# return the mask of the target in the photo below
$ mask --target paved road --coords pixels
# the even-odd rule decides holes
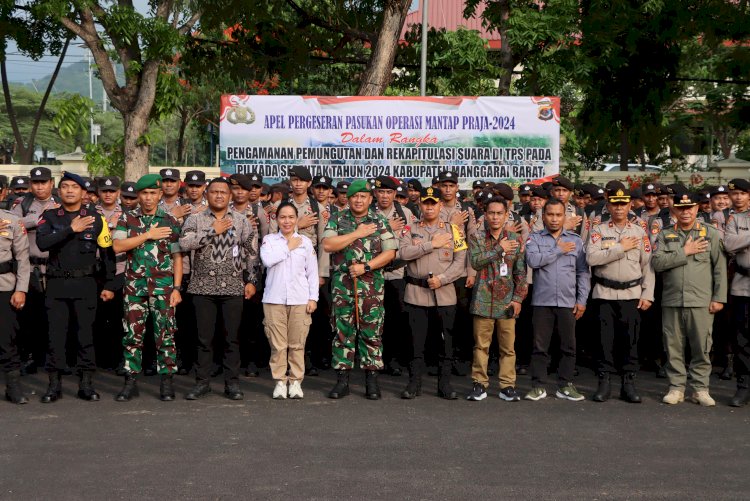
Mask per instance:
[[[104,399],[96,404],[75,399],[75,379],[65,378],[63,399],[54,405],[39,404],[37,396],[45,390],[44,375],[24,377],[25,385],[37,393],[30,405],[18,406],[0,402],[0,498],[9,499],[272,499],[747,499],[750,488],[750,408],[733,409],[724,405],[733,392],[733,383],[715,380],[712,392],[720,405],[709,410],[687,402],[674,408],[658,403],[667,383],[643,372],[639,383],[646,401],[638,406],[615,400],[606,403],[558,401],[506,403],[493,396],[482,402],[445,401],[435,397],[435,378],[427,378],[426,395],[409,402],[397,398],[406,378],[383,377],[384,400],[374,403],[363,398],[363,374],[354,374],[353,395],[339,402],[324,397],[335,379],[330,370],[321,377],[306,379],[304,401],[273,401],[270,397],[273,384],[268,374],[241,382],[247,398],[237,404],[221,396],[222,382],[213,383],[216,393],[196,403],[180,398],[192,383],[189,377],[178,377],[179,400],[167,404],[158,400],[158,377],[142,378],[140,397],[129,404],[112,401],[122,382],[114,374],[98,374],[96,384]],[[582,369],[578,387],[590,396],[595,386],[594,374]],[[462,392],[469,391],[470,379],[461,377],[457,385]],[[528,377],[519,377],[519,389],[529,388]]]

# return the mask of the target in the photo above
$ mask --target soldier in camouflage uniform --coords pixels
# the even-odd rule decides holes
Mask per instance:
[[[369,184],[363,180],[355,180],[347,190],[349,208],[332,214],[323,236],[323,248],[330,253],[334,336],[331,365],[338,371],[338,382],[329,394],[329,398],[340,398],[348,394],[349,371],[353,368],[355,356],[355,340],[359,333],[358,350],[361,367],[366,370],[366,396],[370,399],[380,399],[380,392],[377,382],[377,372],[383,368],[381,337],[382,333],[384,284],[383,267],[394,259],[399,244],[391,232],[386,219],[371,209],[372,196]]]
[[[176,353],[174,341],[175,323],[175,308],[181,300],[182,259],[179,246],[180,227],[176,219],[165,211],[158,203],[161,196],[161,181],[158,175],[150,174],[140,178],[136,186],[139,195],[140,207],[123,214],[114,233],[115,252],[126,252],[127,256],[124,287],[126,336],[123,340],[126,376],[124,388],[116,397],[116,401],[127,401],[137,395],[136,376],[141,371],[143,340],[147,317],[151,313],[156,346],[158,371],[161,376],[160,398],[164,401],[174,400],[175,396],[171,377],[176,371]]]

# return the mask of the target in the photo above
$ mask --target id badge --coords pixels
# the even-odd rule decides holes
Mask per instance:
[[[239,256],[239,247],[236,245],[235,245],[232,250],[232,256],[235,258]]]
[[[503,263],[500,268],[500,274],[503,278],[504,277],[508,276],[508,265],[505,263]]]

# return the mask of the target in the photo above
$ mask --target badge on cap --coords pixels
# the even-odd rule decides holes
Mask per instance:
[[[717,188],[717,191],[722,192],[726,191],[725,190],[723,186],[721,186]]]
[[[198,179],[197,175],[194,174],[192,177],[192,180],[196,180]]]
[[[253,181],[257,181],[258,179],[257,175],[253,175],[252,178]]]
[[[734,190],[735,188],[735,187],[734,183],[729,182],[728,187],[730,190]]]
[[[448,177],[448,178],[452,177],[452,173],[451,172],[447,172],[449,173],[446,173],[446,177]]]
[[[17,179],[16,184],[24,184],[24,183],[23,179]]]
[[[325,177],[321,177],[320,179],[320,183],[321,182],[325,183],[326,182],[326,178]]]
[[[653,184],[649,184],[648,186],[647,184],[647,189],[651,190],[654,189],[654,185]]]
[[[172,175],[172,171],[170,170],[166,170],[165,173],[166,175],[170,176]]]
[[[37,176],[40,176],[41,175],[41,171],[37,169],[35,172],[36,177]]]
[[[683,194],[682,197],[682,201],[686,201],[689,202],[690,200],[690,199],[689,195],[685,194]]]
[[[110,186],[112,185],[112,181],[109,179],[108,179],[105,181],[105,185]]]
[[[618,189],[616,193],[616,196],[619,197],[624,196],[624,194],[623,190],[619,189]],[[602,193],[602,190],[599,190],[599,193]]]

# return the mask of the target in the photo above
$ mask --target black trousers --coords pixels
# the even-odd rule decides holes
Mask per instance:
[[[466,276],[456,280],[454,283],[457,295],[457,299],[455,319],[455,324],[467,327],[460,333],[456,333],[454,340],[455,356],[458,361],[471,363],[473,360],[473,353],[474,343],[472,326],[473,322],[469,309],[472,296],[472,289],[466,288]]]
[[[383,359],[386,366],[394,367],[400,365],[406,365],[410,359],[410,336],[407,328],[409,324],[404,305],[405,279],[385,280],[384,295],[385,318],[383,328]]]
[[[313,312],[311,326],[305,343],[306,363],[311,363],[313,367],[321,367],[330,361],[331,355],[331,347],[334,335],[331,326],[331,305],[330,278],[324,277],[324,284],[319,287],[319,298],[315,312]]]
[[[745,376],[750,375],[750,297],[736,296],[732,296],[732,300],[734,304],[734,319],[737,341],[737,351],[734,360],[734,370],[737,376]]]
[[[641,318],[641,330],[639,336],[639,350],[640,360],[646,362],[653,362],[657,364],[666,362],[667,358],[663,342],[662,315],[661,298],[663,286],[660,273],[656,275],[654,294],[655,299],[650,308],[646,311],[640,312]]]
[[[264,316],[262,302],[262,290],[258,290],[254,296],[248,300],[243,300],[242,313],[239,333],[241,356],[241,366],[246,367],[252,362],[257,367],[266,367],[270,358],[270,346],[264,332],[263,322]],[[330,343],[328,347],[328,352],[330,352]]]
[[[20,359],[17,348],[16,342],[18,330],[17,313],[9,303],[14,291],[0,291],[0,370],[5,372],[16,371],[20,370]]]
[[[175,334],[175,344],[177,351],[179,365],[183,368],[189,369],[194,365],[197,354],[197,341],[196,318],[195,308],[193,304],[193,295],[186,292],[181,294],[182,298],[182,302],[178,305],[175,311],[175,318],[177,326],[177,330]],[[182,281],[183,290],[187,289],[190,279],[190,274],[184,274]]]
[[[45,295],[43,291],[36,289],[30,285],[29,290],[27,294],[24,308],[19,312],[18,319],[20,326],[20,331],[18,339],[18,347],[20,352],[21,358],[25,361],[31,357],[39,367],[44,363],[49,345],[48,333],[49,329],[45,299]],[[38,281],[33,281],[38,284]]]
[[[620,373],[637,372],[639,368],[638,361],[638,343],[640,328],[640,315],[637,308],[638,300],[598,300],[600,324],[600,349],[598,365],[598,373]]]
[[[533,306],[531,306],[531,302],[533,290],[533,284],[528,284],[528,293],[522,304],[521,312],[516,324],[515,345],[515,349],[517,360],[517,365],[524,366],[528,366],[530,363],[533,345]]]
[[[442,333],[442,342],[440,342],[440,361],[452,362],[453,356],[454,327],[456,316],[456,306],[426,307],[406,304],[405,308],[409,318],[413,353],[413,361],[422,363],[424,359],[425,344],[429,333]]]
[[[97,363],[103,368],[108,369],[115,368],[121,361],[123,354],[123,339],[124,335],[123,324],[123,300],[122,289],[114,292],[114,299],[104,302],[98,298],[96,318],[94,325],[94,343]]]
[[[223,362],[225,381],[230,382],[238,381],[240,365],[239,337],[238,337],[240,322],[242,314],[243,298],[239,296],[223,296],[193,295],[193,302],[197,321],[198,339],[198,346],[196,372],[198,381],[209,381],[212,361],[214,335],[218,327],[216,322],[221,319],[223,323],[223,332],[225,337]]]
[[[548,365],[550,360],[549,349],[552,335],[556,327],[560,340],[560,352],[561,356],[558,367],[558,384],[562,385],[572,381],[574,376],[576,357],[575,319],[572,308],[551,307],[543,306],[533,306],[533,328],[534,338],[531,365],[531,374],[533,383],[543,382],[546,378]]]
[[[48,372],[60,371],[66,369],[66,344],[69,326],[73,326],[72,339],[77,341],[77,356],[76,368],[80,371],[95,371],[95,356],[93,340],[93,324],[96,317],[97,297],[81,298],[60,298],[46,297],[47,316],[49,321],[49,347],[46,362],[46,368]]]

